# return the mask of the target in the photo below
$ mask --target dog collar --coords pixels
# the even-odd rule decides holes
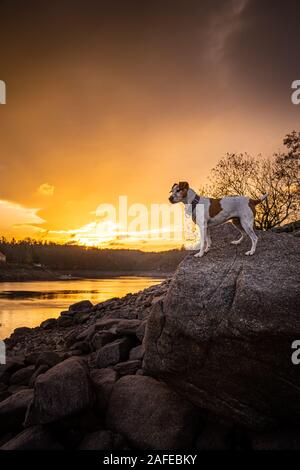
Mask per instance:
[[[196,195],[192,202],[191,201],[192,209],[192,219],[195,224],[196,222],[196,207],[200,200],[200,196],[196,194]]]

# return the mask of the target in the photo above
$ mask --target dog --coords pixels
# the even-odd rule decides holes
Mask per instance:
[[[200,251],[193,256],[197,257],[201,257],[210,250],[211,244],[210,227],[222,224],[226,222],[232,222],[240,233],[240,238],[231,242],[234,245],[238,245],[242,242],[245,232],[249,237],[252,244],[250,250],[244,254],[248,256],[255,253],[258,238],[254,230],[254,222],[256,211],[256,205],[260,204],[267,198],[267,194],[263,195],[260,199],[254,199],[244,196],[232,196],[215,199],[197,195],[195,191],[189,187],[188,182],[179,182],[172,186],[169,201],[173,204],[181,202],[185,204],[185,209],[186,213],[192,212],[192,220],[199,226],[201,239],[200,242]]]

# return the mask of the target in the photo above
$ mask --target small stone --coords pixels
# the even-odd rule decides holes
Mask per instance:
[[[130,340],[127,338],[122,338],[106,345],[99,350],[96,357],[96,366],[99,368],[104,368],[109,366],[114,365],[127,359],[132,345]]]
[[[132,319],[124,319],[122,320],[121,320],[117,323],[111,329],[112,332],[118,335],[136,335],[136,330],[140,327],[141,323],[141,321],[140,320]]]
[[[116,335],[115,335],[109,331],[100,331],[95,334],[92,339],[91,342],[94,349],[97,350],[101,348],[107,344],[115,340],[116,339]]]
[[[83,300],[81,301],[70,305],[69,310],[70,311],[75,312],[79,312],[85,310],[91,309],[93,308],[93,304],[88,300]]]
[[[40,326],[43,329],[51,329],[55,327],[57,323],[57,320],[53,318],[46,320],[41,323]]]
[[[141,366],[141,361],[139,360],[129,360],[131,361],[122,362],[114,366],[114,370],[116,370],[120,376],[129,375],[134,375]]]

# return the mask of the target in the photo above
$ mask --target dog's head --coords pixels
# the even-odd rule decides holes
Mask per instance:
[[[183,202],[187,195],[188,190],[189,186],[188,182],[180,182],[173,184],[173,185],[171,189],[171,194],[169,198],[169,200],[172,204],[180,202]]]

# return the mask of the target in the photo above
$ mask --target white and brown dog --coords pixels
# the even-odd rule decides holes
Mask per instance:
[[[231,242],[232,244],[237,245],[241,243],[243,239],[244,232],[248,235],[252,243],[251,249],[244,254],[249,255],[254,255],[258,238],[254,231],[255,207],[267,198],[267,195],[263,195],[260,199],[253,199],[243,196],[233,196],[216,199],[199,196],[194,190],[190,188],[188,182],[179,182],[179,184],[175,183],[171,188],[169,200],[172,204],[180,202],[184,202],[186,212],[192,214],[192,219],[199,226],[200,232],[200,250],[194,257],[202,257],[204,253],[208,252],[211,246],[210,227],[228,222],[232,222],[239,231],[241,235],[239,239]]]

